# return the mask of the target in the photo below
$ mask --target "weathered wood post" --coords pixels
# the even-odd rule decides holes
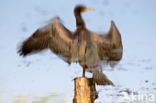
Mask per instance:
[[[79,78],[75,78],[74,81],[74,94],[73,103],[94,103],[94,101],[97,97],[98,99],[98,92],[97,94],[95,83],[92,78],[80,77]]]

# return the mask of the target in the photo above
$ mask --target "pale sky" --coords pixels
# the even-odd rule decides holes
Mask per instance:
[[[111,20],[114,20],[121,33],[123,41],[124,51],[123,58],[118,66],[112,71],[108,70],[103,70],[106,74],[115,84],[120,85],[124,88],[134,88],[139,91],[141,87],[147,87],[142,82],[147,79],[152,83],[156,83],[156,58],[156,50],[155,46],[156,42],[156,0],[89,0],[0,0],[0,58],[0,97],[5,100],[12,96],[22,95],[39,96],[43,96],[49,93],[59,93],[64,95],[70,100],[73,95],[73,79],[78,76],[81,76],[81,67],[77,64],[73,64],[69,66],[56,56],[49,51],[39,54],[32,55],[25,58],[20,57],[17,53],[17,49],[20,43],[28,37],[39,27],[44,25],[50,19],[55,16],[59,16],[63,21],[64,25],[68,28],[73,31],[75,30],[75,19],[73,13],[73,8],[78,4],[83,4],[88,7],[95,8],[96,12],[89,12],[82,15],[86,23],[89,30],[97,32],[107,32],[109,28]],[[102,89],[106,87],[98,87]],[[113,90],[115,88],[109,88]]]

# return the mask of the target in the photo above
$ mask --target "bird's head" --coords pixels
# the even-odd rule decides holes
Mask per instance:
[[[77,5],[74,10],[75,13],[81,13],[89,11],[94,11],[94,9],[92,8],[87,8],[86,6],[82,5]]]

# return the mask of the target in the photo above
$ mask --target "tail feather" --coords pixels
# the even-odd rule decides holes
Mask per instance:
[[[114,86],[113,82],[107,78],[107,76],[100,70],[95,70],[91,72],[93,73],[93,79],[97,85],[110,85]]]

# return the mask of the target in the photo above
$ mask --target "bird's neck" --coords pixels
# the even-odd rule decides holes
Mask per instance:
[[[83,20],[80,12],[75,12],[76,22],[76,27],[79,28],[85,28],[85,24]]]

